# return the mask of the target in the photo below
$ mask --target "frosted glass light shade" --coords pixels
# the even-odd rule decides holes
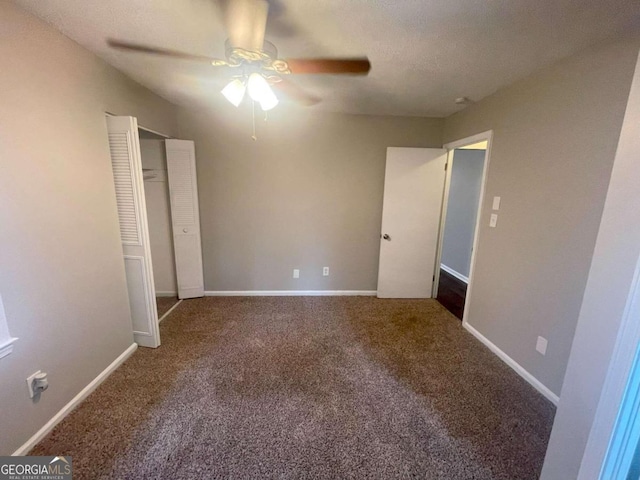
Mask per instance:
[[[249,77],[247,88],[248,88],[249,96],[255,101],[260,103],[261,107],[264,111],[270,110],[278,104],[278,100],[265,78],[261,74],[253,72]]]
[[[279,101],[278,99],[271,89],[270,88],[269,93],[269,94],[264,96],[264,97],[260,102],[261,107],[263,111],[267,111],[272,109],[276,106],[278,105]]]
[[[245,94],[246,86],[240,79],[236,78],[229,83],[221,92],[230,103],[237,107],[240,105]]]

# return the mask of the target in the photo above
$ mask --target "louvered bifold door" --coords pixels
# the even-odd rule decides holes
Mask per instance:
[[[134,117],[117,117],[109,116],[107,120],[108,133],[120,230],[120,234],[123,250],[124,263],[134,339],[139,346],[156,347],[160,345],[157,310],[150,249],[149,236],[137,122]]]
[[[196,169],[195,148],[192,141],[170,139],[165,141],[166,146],[167,166],[176,267],[178,294],[179,299],[200,297],[204,296],[204,283],[197,185]]]

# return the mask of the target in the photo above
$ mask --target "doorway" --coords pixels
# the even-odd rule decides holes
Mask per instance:
[[[491,131],[446,145],[448,152],[448,163],[442,207],[439,244],[435,270],[434,287],[434,297],[457,318],[463,322],[467,306],[479,227],[485,181],[488,168],[488,153],[491,136]],[[499,208],[499,203],[494,203],[494,208]]]
[[[162,320],[178,303],[176,270],[173,240],[165,142],[166,136],[151,131],[139,126],[140,149],[144,183],[144,190],[150,242],[158,321]]]
[[[479,204],[485,155],[487,142],[483,141],[475,144],[454,149],[451,153],[450,160],[450,181],[442,242],[442,250],[440,264],[439,286],[436,297],[440,303],[458,318],[462,320],[471,263],[475,230]]]
[[[442,282],[441,302],[447,294],[457,308],[453,314],[463,320],[467,308],[475,255],[479,217],[488,167],[492,132],[488,131],[462,140],[446,144],[443,149],[425,148],[388,147],[386,160],[381,229],[377,297],[382,298],[437,298]],[[456,220],[446,218],[450,199],[452,216],[463,209],[467,216],[460,216],[458,223],[466,229],[464,234],[456,230]],[[453,197],[451,193],[454,157],[458,159],[458,164],[462,172],[453,183]],[[453,265],[440,266],[446,241],[445,259]],[[447,223],[454,232],[445,238]],[[473,179],[473,189],[464,175]],[[469,162],[472,167],[470,174],[465,167]],[[462,257],[456,251],[467,252]]]

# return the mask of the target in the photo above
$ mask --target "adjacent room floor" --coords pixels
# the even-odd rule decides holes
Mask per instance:
[[[467,284],[450,274],[441,269],[439,279],[437,300],[448,310],[459,319],[462,321],[466,296]]]
[[[212,478],[323,478],[535,479],[539,476],[556,408],[460,326],[459,322],[435,300],[383,300],[365,297],[211,297],[182,302],[161,325],[162,345],[159,349],[140,349],[32,451],[31,455],[71,455],[76,479],[127,478],[207,479]]]

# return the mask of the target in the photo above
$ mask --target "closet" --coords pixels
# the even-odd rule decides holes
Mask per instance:
[[[181,300],[204,296],[204,285],[196,172],[195,146],[192,141],[171,139],[139,127],[135,117],[107,115],[106,120],[124,265],[134,339],[139,345],[154,348],[160,346],[160,333],[158,324]]]

